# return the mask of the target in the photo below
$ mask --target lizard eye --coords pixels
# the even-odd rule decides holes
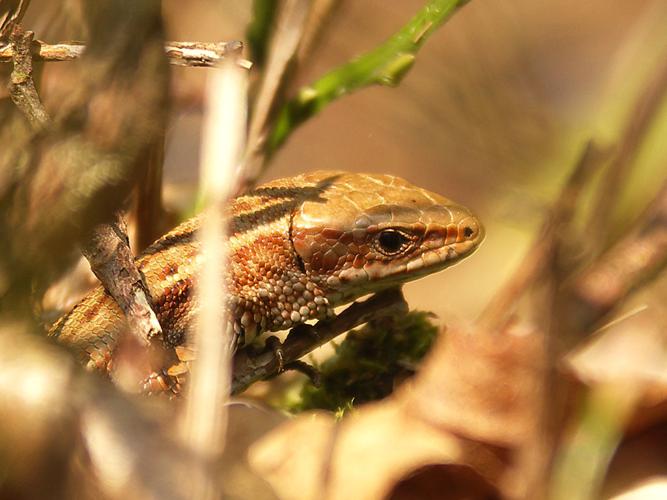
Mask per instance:
[[[379,233],[377,240],[377,248],[382,253],[389,256],[398,254],[405,249],[410,240],[406,235],[401,232],[394,229],[386,229]]]

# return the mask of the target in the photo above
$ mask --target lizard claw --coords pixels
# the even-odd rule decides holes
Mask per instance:
[[[298,371],[306,375],[314,386],[319,387],[321,380],[320,372],[313,366],[299,360],[286,363],[284,353],[282,347],[283,345],[277,337],[271,336],[266,339],[266,345],[272,350],[277,362],[278,367],[276,375],[284,372],[290,370]],[[315,335],[316,339],[320,337],[311,325],[300,325],[290,331],[290,335],[294,334],[301,335]]]
[[[278,338],[274,336],[271,336],[266,339],[266,345],[272,350],[275,357],[277,361],[277,375],[285,371],[284,357],[284,353],[282,349],[282,344]]]
[[[304,374],[309,378],[311,383],[316,387],[320,387],[321,383],[321,374],[319,370],[312,365],[302,361],[298,360],[289,363],[283,367],[286,370],[292,370],[297,371]]]
[[[168,394],[171,396],[178,396],[180,393],[180,386],[177,377],[168,374],[166,370],[162,370],[158,371],[154,371],[141,382],[141,387],[142,393],[147,395]]]

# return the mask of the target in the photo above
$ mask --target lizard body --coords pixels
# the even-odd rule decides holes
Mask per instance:
[[[399,178],[387,175],[352,174],[341,172],[315,172],[268,183],[231,201],[227,209],[229,262],[226,280],[229,296],[228,311],[241,345],[249,343],[255,335],[265,332],[283,330],[312,319],[320,319],[333,314],[333,308],[367,294],[397,285],[443,269],[472,253],[483,239],[482,225],[467,209],[439,195],[414,186]],[[197,304],[193,291],[198,273],[206,272],[196,233],[200,220],[198,216],[185,222],[159,239],[137,258],[137,264],[144,277],[167,343],[174,346],[182,344],[196,316]],[[89,368],[107,370],[119,336],[126,327],[123,313],[109,294],[100,285],[54,325],[49,334],[74,350]]]

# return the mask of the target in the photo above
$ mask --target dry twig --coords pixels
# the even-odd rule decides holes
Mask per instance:
[[[141,274],[137,268],[129,244],[126,225],[119,211],[113,222],[100,224],[93,229],[93,233],[83,247],[82,252],[89,262],[92,270],[123,311],[128,321],[130,331],[136,336],[142,345],[147,346],[154,340],[161,337],[162,333],[161,327],[151,306],[148,291]]]
[[[165,52],[170,63],[177,66],[202,67],[214,67],[228,56],[238,56],[244,47],[241,41],[219,42],[174,42],[165,42]],[[70,42],[54,44],[48,44],[39,40],[33,40],[30,46],[30,51],[34,60],[48,62],[68,61],[80,58],[85,53],[86,45],[82,42]],[[14,48],[10,45],[0,46],[0,62],[10,62],[14,56]],[[236,58],[238,64],[246,69],[252,67],[250,62],[240,58]]]
[[[595,262],[564,290],[563,286],[576,269],[566,258],[568,254],[581,252],[584,248],[565,248],[572,231],[580,194],[605,158],[589,143],[554,206],[550,218],[545,222],[522,267],[487,307],[480,319],[486,330],[493,331],[506,326],[522,296],[540,280],[547,285],[541,305],[533,304],[537,317],[535,324],[543,325],[541,359],[543,378],[540,385],[541,403],[538,407],[538,425],[519,452],[520,469],[526,484],[527,498],[541,498],[545,496],[550,471],[566,409],[567,387],[558,372],[558,364],[563,354],[592,329],[601,318],[624,300],[630,292],[664,267],[667,251],[667,185],[652,206],[630,234]],[[662,65],[637,102],[622,135],[615,155],[601,182],[595,207],[587,227],[589,231],[586,239],[597,253],[607,243],[613,203],[643,140],[667,88],[667,65]]]
[[[82,252],[89,262],[94,273],[116,301],[127,318],[130,330],[143,346],[148,346],[153,341],[161,337],[162,332],[160,324],[150,303],[148,290],[136,265],[129,244],[126,225],[119,211],[114,221],[100,224],[93,229],[91,236],[83,245]],[[50,123],[50,119],[40,100],[32,78],[32,62],[31,46],[34,34],[30,31],[26,32],[17,24],[13,30],[10,40],[14,64],[14,70],[11,75],[10,94],[15,104],[26,116],[35,130],[43,129]],[[156,166],[151,162],[152,169],[147,169],[147,175],[154,174]],[[161,157],[159,157],[159,170],[161,174]],[[158,145],[162,149],[162,140]],[[159,179],[161,185],[161,175]]]
[[[13,102],[19,108],[29,121],[34,129],[39,130],[44,129],[51,120],[43,105],[36,90],[32,76],[33,72],[32,59],[30,52],[30,48],[34,33],[30,31],[25,31],[17,24],[11,33],[9,46],[12,50],[12,59],[14,66],[10,79],[9,91]]]
[[[31,0],[5,0],[0,3],[0,40],[2,40],[9,37],[14,26],[20,23]]]

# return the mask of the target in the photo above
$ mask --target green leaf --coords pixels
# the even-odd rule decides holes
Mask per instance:
[[[268,154],[275,152],[299,125],[317,113],[334,100],[370,85],[397,86],[413,65],[417,52],[429,36],[460,7],[466,4],[469,0],[431,0],[402,28],[384,43],[376,48],[331,71],[311,85],[300,90],[294,99],[287,103],[280,111],[274,127],[268,139]]]

